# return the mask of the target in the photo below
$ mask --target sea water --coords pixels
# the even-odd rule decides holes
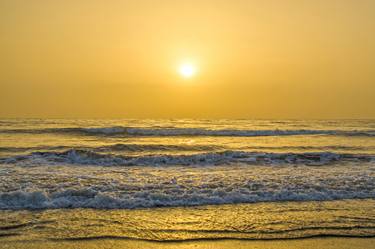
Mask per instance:
[[[128,120],[2,119],[0,123],[0,236],[7,239],[22,236],[45,239],[84,238],[107,236],[155,240],[180,240],[210,238],[292,238],[327,235],[340,236],[375,236],[375,120],[148,120]]]

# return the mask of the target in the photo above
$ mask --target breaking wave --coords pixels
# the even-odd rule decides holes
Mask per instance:
[[[176,187],[175,192],[166,189],[162,190],[146,190],[135,193],[128,193],[123,195],[119,195],[109,192],[102,192],[94,188],[86,187],[78,189],[64,189],[53,192],[48,192],[44,190],[26,191],[20,190],[0,193],[0,210],[9,209],[13,210],[26,209],[75,208],[116,209],[152,208],[157,207],[186,206],[209,205],[247,203],[285,201],[316,201],[350,199],[358,199],[375,198],[375,191],[370,191],[357,189],[355,187],[351,190],[337,192],[320,187],[319,189],[263,189],[255,183],[253,187],[234,190],[222,189],[194,189],[188,192],[184,192]]]
[[[362,161],[369,162],[375,159],[375,155],[365,154],[351,154],[343,153],[321,152],[291,153],[275,153],[257,152],[235,151],[230,150],[218,152],[210,152],[187,155],[168,155],[162,154],[156,155],[126,156],[100,153],[88,150],[79,150],[72,149],[61,152],[33,152],[29,154],[13,156],[12,157],[0,158],[0,163],[10,164],[11,163],[28,165],[55,164],[95,165],[106,166],[147,166],[170,165],[217,165],[237,163],[250,164],[294,164],[317,165],[324,165],[336,162],[353,161]]]
[[[277,129],[269,130],[248,130],[226,129],[215,130],[199,128],[147,128],[127,127],[117,126],[115,127],[83,128],[76,127],[66,128],[55,128],[33,129],[4,129],[0,130],[0,133],[26,133],[39,134],[46,133],[69,134],[92,135],[115,136],[115,135],[136,136],[226,136],[245,137],[268,136],[284,136],[307,135],[325,135],[348,136],[361,136],[375,137],[375,130],[310,130],[306,129],[288,130],[281,130]]]
[[[58,151],[72,149],[79,151],[88,150],[95,152],[107,152],[114,151],[112,152],[121,151],[135,152],[158,151],[210,151],[224,148],[222,146],[212,145],[199,145],[179,144],[175,145],[153,144],[136,144],[118,143],[116,144],[90,147],[88,146],[80,146],[76,147],[72,146],[46,146],[24,147],[0,147],[0,152],[15,152],[40,151],[48,151],[53,150]]]

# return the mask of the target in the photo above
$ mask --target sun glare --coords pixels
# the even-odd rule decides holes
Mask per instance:
[[[182,64],[179,68],[179,72],[183,77],[188,78],[189,78],[195,75],[196,73],[196,69],[194,65],[187,63],[186,64]]]

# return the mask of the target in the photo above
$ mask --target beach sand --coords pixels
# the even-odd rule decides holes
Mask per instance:
[[[252,241],[240,240],[197,241],[187,242],[151,242],[135,240],[109,239],[88,240],[74,241],[47,241],[43,242],[37,241],[22,241],[1,243],[0,247],[6,249],[26,249],[52,248],[57,249],[96,248],[100,249],[113,248],[123,248],[136,249],[140,248],[175,249],[214,249],[228,248],[239,249],[302,249],[317,249],[321,248],[328,249],[355,249],[364,248],[368,249],[375,248],[375,238],[312,238],[310,239],[282,240],[273,240],[269,241],[253,240]]]

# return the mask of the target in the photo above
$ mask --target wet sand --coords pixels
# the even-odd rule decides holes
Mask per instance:
[[[317,249],[321,248],[328,249],[349,249],[375,248],[375,238],[313,238],[311,239],[281,240],[264,241],[260,240],[254,240],[250,241],[242,240],[194,241],[190,242],[151,242],[135,240],[109,239],[101,239],[74,241],[47,241],[43,242],[39,241],[17,241],[1,243],[1,248],[8,249],[36,249],[45,248],[50,249],[54,248],[58,249],[95,248],[99,249],[116,248],[138,249],[143,248],[170,249],[214,249],[228,248],[239,249]]]

